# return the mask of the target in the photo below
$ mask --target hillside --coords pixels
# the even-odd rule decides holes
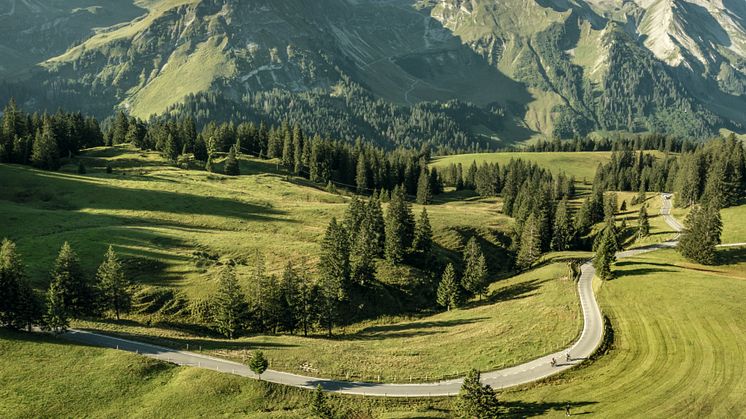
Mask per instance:
[[[744,87],[744,7],[720,1],[628,2],[621,8],[606,2],[517,1],[405,0],[371,1],[326,0],[315,2],[155,0],[136,2],[147,12],[133,20],[132,9],[86,15],[73,34],[59,39],[81,39],[66,51],[51,48],[29,58],[40,64],[25,80],[0,88],[0,100],[12,94],[38,107],[72,106],[105,116],[120,107],[141,118],[166,112],[227,119],[301,120],[315,132],[349,140],[361,136],[380,143],[417,144],[426,140],[464,149],[474,146],[497,148],[540,135],[565,137],[600,130],[658,131],[701,138],[725,127],[743,131]],[[59,12],[42,10],[31,17],[20,15],[21,19],[53,21]],[[20,41],[1,41],[4,47],[22,51]],[[84,23],[93,18],[101,29],[92,32]],[[0,78],[10,79],[8,70],[0,72]]]

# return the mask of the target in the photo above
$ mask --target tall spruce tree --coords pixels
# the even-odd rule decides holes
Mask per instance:
[[[291,261],[288,261],[283,272],[280,283],[280,302],[281,310],[280,327],[284,330],[294,334],[301,321],[301,282],[304,279],[300,277]]]
[[[480,374],[476,369],[472,369],[466,376],[456,401],[455,412],[456,416],[460,418],[471,419],[492,419],[500,416],[500,408],[496,393],[489,385],[482,385],[480,381]]]
[[[374,259],[376,256],[376,243],[371,231],[367,226],[363,226],[359,231],[352,244],[350,251],[350,269],[352,281],[360,285],[365,285],[372,281],[375,275],[375,264]]]
[[[53,280],[51,283],[46,295],[46,311],[44,317],[44,327],[56,333],[60,333],[65,331],[69,325],[69,315],[65,301],[65,290],[60,282]]]
[[[366,205],[363,223],[364,228],[368,229],[373,245],[374,252],[376,257],[381,257],[384,255],[385,241],[385,230],[386,226],[380,201],[377,197],[371,196]]]
[[[4,326],[14,328],[19,326],[20,308],[18,303],[21,289],[21,284],[24,279],[24,267],[19,254],[16,249],[15,243],[7,239],[3,239],[0,249],[0,326]]]
[[[322,389],[321,385],[318,385],[314,391],[310,405],[311,407],[311,413],[313,414],[315,419],[330,419],[334,418],[332,409],[329,406],[325,396]]]
[[[413,250],[426,261],[430,260],[432,255],[433,243],[433,234],[426,208],[423,207],[421,214],[416,223],[413,245]]]
[[[323,324],[327,329],[329,336],[331,336],[333,327],[339,318],[342,306],[349,298],[349,288],[348,283],[350,276],[350,265],[348,237],[344,227],[333,218],[327,228],[321,247],[320,257],[318,269],[319,273],[320,305],[319,313]]]
[[[361,152],[357,161],[355,181],[356,181],[357,193],[360,194],[364,194],[368,189],[368,171],[366,163],[365,155]]]
[[[464,289],[474,295],[485,296],[489,284],[488,279],[488,271],[485,257],[475,237],[472,237],[467,243],[463,255],[463,260],[465,268],[461,282]]]
[[[643,204],[639,210],[638,219],[638,223],[637,236],[640,238],[647,237],[650,232],[650,223],[648,214],[647,209],[647,204]]]
[[[429,173],[427,167],[422,166],[420,173],[417,186],[416,201],[418,204],[425,205],[432,203],[433,191],[431,187],[431,183]]]
[[[98,268],[97,275],[99,294],[102,309],[113,311],[117,320],[120,320],[120,314],[129,312],[132,302],[131,287],[130,283],[126,277],[123,267],[112,247],[113,246],[109,246],[102,263]]]
[[[386,216],[385,237],[385,253],[386,259],[393,263],[401,263],[404,259],[413,241],[414,229],[415,223],[411,208],[405,197],[403,188],[397,186],[393,191]]]
[[[220,273],[218,288],[215,298],[214,307],[214,319],[218,332],[230,339],[237,337],[244,330],[248,315],[248,306],[246,298],[239,284],[235,274],[234,268],[228,267]]]
[[[449,263],[446,267],[443,274],[437,290],[437,302],[440,306],[444,307],[449,311],[453,308],[459,307],[461,305],[462,297],[461,290],[453,264]]]
[[[240,175],[240,168],[239,163],[236,157],[236,150],[235,146],[232,146],[229,151],[228,155],[224,164],[224,174],[230,176],[236,176]]]
[[[60,155],[57,140],[49,118],[45,118],[43,124],[42,130],[37,133],[32,150],[31,161],[34,166],[41,169],[50,170],[57,170],[60,165]]]
[[[91,314],[95,311],[96,305],[96,299],[92,285],[87,279],[82,271],[78,257],[71,247],[66,241],[61,248],[51,274],[51,283],[57,284],[56,289],[62,293],[62,303],[67,314],[73,317],[78,317]]]
[[[551,249],[557,251],[569,250],[573,240],[574,235],[572,219],[569,213],[567,197],[564,197],[557,206],[554,219],[554,224],[552,230],[553,234],[551,242]]]
[[[541,255],[541,247],[542,241],[540,227],[535,214],[532,213],[529,217],[524,226],[520,239],[520,245],[516,260],[517,266],[522,269],[527,269],[537,261]]]
[[[682,233],[679,241],[678,248],[679,252],[687,259],[701,264],[708,265],[715,264],[717,260],[716,247],[720,242],[720,238],[722,231],[722,222],[719,208],[714,203],[705,207],[698,205],[693,206],[685,221],[686,227]]]
[[[596,270],[597,276],[603,280],[608,280],[614,277],[610,266],[615,262],[616,258],[615,254],[618,249],[617,238],[616,233],[612,225],[607,224],[600,236],[593,261],[593,265]]]

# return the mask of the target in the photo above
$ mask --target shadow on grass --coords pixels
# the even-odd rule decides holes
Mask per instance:
[[[718,249],[717,253],[717,257],[719,264],[728,265],[746,261],[746,247],[733,247],[731,248],[724,248]]]
[[[463,308],[474,308],[486,305],[490,305],[506,301],[523,299],[533,296],[535,291],[539,289],[541,285],[548,281],[547,279],[536,279],[527,281],[503,287],[493,292],[484,299],[472,301]]]
[[[545,415],[551,412],[559,412],[564,413],[569,404],[571,416],[586,415],[595,413],[588,408],[598,402],[586,401],[574,402],[570,401],[564,402],[535,402],[513,401],[501,402],[503,410],[503,417],[516,418],[521,418]]]
[[[337,337],[337,340],[380,340],[394,338],[403,338],[430,335],[446,332],[442,331],[426,330],[429,329],[455,327],[479,322],[488,319],[485,317],[478,317],[480,318],[458,319],[442,321],[415,321],[403,323],[367,327],[351,335],[344,335]]]

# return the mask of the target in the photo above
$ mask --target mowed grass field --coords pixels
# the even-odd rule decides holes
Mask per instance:
[[[585,180],[592,182],[599,163],[605,164],[611,159],[611,152],[502,152],[498,153],[485,153],[463,154],[434,158],[432,165],[440,170],[452,164],[457,164],[461,163],[465,172],[474,160],[479,165],[485,162],[490,163],[497,163],[501,166],[506,164],[512,159],[521,159],[534,162],[549,170],[555,175],[563,172],[570,176],[574,176],[579,183]]]
[[[247,337],[235,340],[210,339],[168,329],[134,324],[124,324],[81,322],[79,327],[107,332],[178,348],[200,349],[211,354],[241,361],[249,358],[251,350],[262,349],[275,369],[330,378],[390,382],[429,381],[464,375],[470,369],[491,370],[520,363],[562,348],[576,339],[582,327],[582,317],[574,283],[566,278],[567,268],[565,262],[552,262],[532,271],[492,284],[489,297],[484,301],[474,300],[465,308],[419,318],[387,318],[346,327],[346,334],[332,339],[284,335]],[[302,364],[310,366],[311,370],[301,369]]]
[[[191,298],[205,298],[215,289],[215,265],[239,259],[238,275],[246,278],[257,250],[263,255],[270,272],[279,272],[289,260],[299,265],[314,266],[325,229],[332,217],[342,217],[349,201],[348,197],[328,193],[298,179],[287,179],[277,172],[273,162],[245,159],[241,161],[243,177],[228,177],[199,170],[180,170],[169,165],[156,153],[142,152],[126,147],[90,149],[82,157],[88,167],[88,174],[79,176],[71,165],[58,172],[44,172],[21,166],[0,165],[0,178],[4,180],[0,193],[0,211],[6,219],[0,226],[0,236],[16,241],[27,265],[29,275],[38,287],[45,287],[52,264],[62,243],[67,240],[81,257],[84,270],[92,276],[108,244],[139,267],[136,283],[177,288]],[[507,231],[513,220],[500,214],[498,200],[472,199],[468,201],[450,200],[428,208],[436,242],[447,249],[459,252],[471,234],[483,234],[488,240],[492,232]],[[107,164],[113,165],[114,173],[106,174],[102,168]],[[205,254],[215,259],[215,264],[198,256]],[[414,206],[414,212],[418,215],[422,207]]]
[[[209,417],[274,418],[305,419],[313,416],[310,407],[312,392],[195,368],[179,367],[125,352],[76,345],[62,339],[0,330],[0,415],[4,418],[59,417],[136,418],[176,418]],[[447,399],[415,400],[385,400],[354,397],[329,396],[329,403],[340,417],[445,418],[452,403]]]
[[[723,223],[723,233],[721,238],[723,243],[735,243],[746,242],[746,205],[742,205],[740,206],[732,207],[721,210],[721,215]]]
[[[746,249],[720,250],[726,265],[706,267],[686,262],[673,250],[665,250],[619,261],[615,269],[618,276],[615,280],[598,284],[598,294],[602,309],[611,319],[614,329],[613,349],[586,368],[578,369],[544,383],[506,392],[500,396],[508,405],[513,402],[536,406],[557,405],[561,408],[540,412],[552,416],[564,416],[564,404],[571,403],[573,414],[590,414],[594,417],[634,417],[657,418],[684,417],[742,417],[746,409],[746,365],[746,306],[742,303],[746,297]]]

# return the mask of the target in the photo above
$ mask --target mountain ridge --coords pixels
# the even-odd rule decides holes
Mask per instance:
[[[508,0],[498,3],[481,0],[324,0],[319,2],[251,0],[141,0],[132,5],[148,12],[97,31],[63,53],[46,58],[20,86],[36,85],[46,90],[45,102],[38,107],[85,102],[89,111],[104,115],[119,107],[140,118],[176,111],[193,97],[211,93],[222,95],[236,107],[249,106],[261,92],[284,91],[325,103],[345,96],[351,82],[397,109],[421,102],[469,101],[488,113],[501,109],[494,123],[465,125],[459,129],[478,141],[522,141],[537,135],[566,137],[601,130],[656,131],[688,136],[708,136],[723,127],[741,131],[746,123],[746,52],[745,7],[731,6],[732,0],[640,0],[622,5],[596,0]],[[271,114],[272,100],[266,99],[260,108],[245,110],[243,117]],[[359,126],[346,135],[367,135]]]

